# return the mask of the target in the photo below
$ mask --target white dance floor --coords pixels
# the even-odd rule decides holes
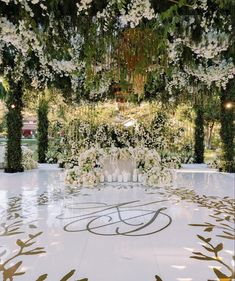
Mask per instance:
[[[19,174],[5,174],[0,171],[0,280],[29,281],[63,281],[67,280],[112,281],[177,281],[234,280],[234,196],[235,174],[224,174],[213,171],[178,170],[175,176],[173,186],[169,187],[150,188],[139,184],[106,184],[93,189],[86,188],[78,190],[64,186],[64,172],[53,165],[41,165],[39,169]]]

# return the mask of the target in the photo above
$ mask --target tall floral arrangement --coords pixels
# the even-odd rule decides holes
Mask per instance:
[[[132,147],[120,148],[112,146],[112,147],[104,149],[98,147],[94,147],[84,151],[76,155],[77,162],[74,166],[68,165],[67,168],[67,175],[66,177],[67,183],[79,187],[83,186],[88,187],[93,187],[105,181],[105,163],[107,160],[114,164],[121,160],[130,160],[133,164],[133,170],[130,175],[137,173],[142,176],[140,182],[143,184],[147,184],[151,186],[155,186],[161,184],[170,184],[172,179],[170,169],[177,168],[180,164],[180,160],[176,158],[162,158],[155,149],[149,149],[145,147]],[[116,181],[118,175],[114,175]],[[132,181],[131,176],[128,181]]]

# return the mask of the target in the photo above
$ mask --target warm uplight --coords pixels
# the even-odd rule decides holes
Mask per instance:
[[[233,103],[232,102],[229,102],[225,103],[225,108],[228,109],[232,109],[233,107]]]
[[[12,104],[11,107],[13,109],[16,107],[15,104]]]

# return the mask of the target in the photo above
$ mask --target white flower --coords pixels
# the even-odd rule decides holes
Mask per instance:
[[[153,9],[150,4],[149,0],[137,0],[130,2],[127,7],[127,12],[123,10],[121,12],[120,21],[123,26],[127,25],[129,23],[131,28],[134,28],[139,25],[142,19],[145,18],[149,20],[150,20],[156,17],[156,16]]]

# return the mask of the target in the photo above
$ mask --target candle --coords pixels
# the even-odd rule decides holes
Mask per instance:
[[[113,173],[112,177],[112,181],[115,182],[117,181],[117,174],[115,173]]]
[[[123,182],[127,183],[128,181],[128,174],[127,173],[123,173]]]
[[[100,183],[104,183],[105,177],[104,179],[104,174],[101,174],[100,177]]]
[[[107,182],[112,182],[112,175],[108,175],[107,180],[109,181]]]
[[[146,175],[142,175],[142,183],[145,185],[147,183],[147,179]]]
[[[138,182],[142,182],[143,175],[142,174],[138,174]]]
[[[118,181],[120,184],[123,180],[123,176],[122,175],[118,175]]]
[[[138,169],[134,169],[133,172],[133,174],[138,174]]]
[[[138,180],[138,174],[137,173],[133,173],[133,177],[132,178],[133,182],[137,182]]]

